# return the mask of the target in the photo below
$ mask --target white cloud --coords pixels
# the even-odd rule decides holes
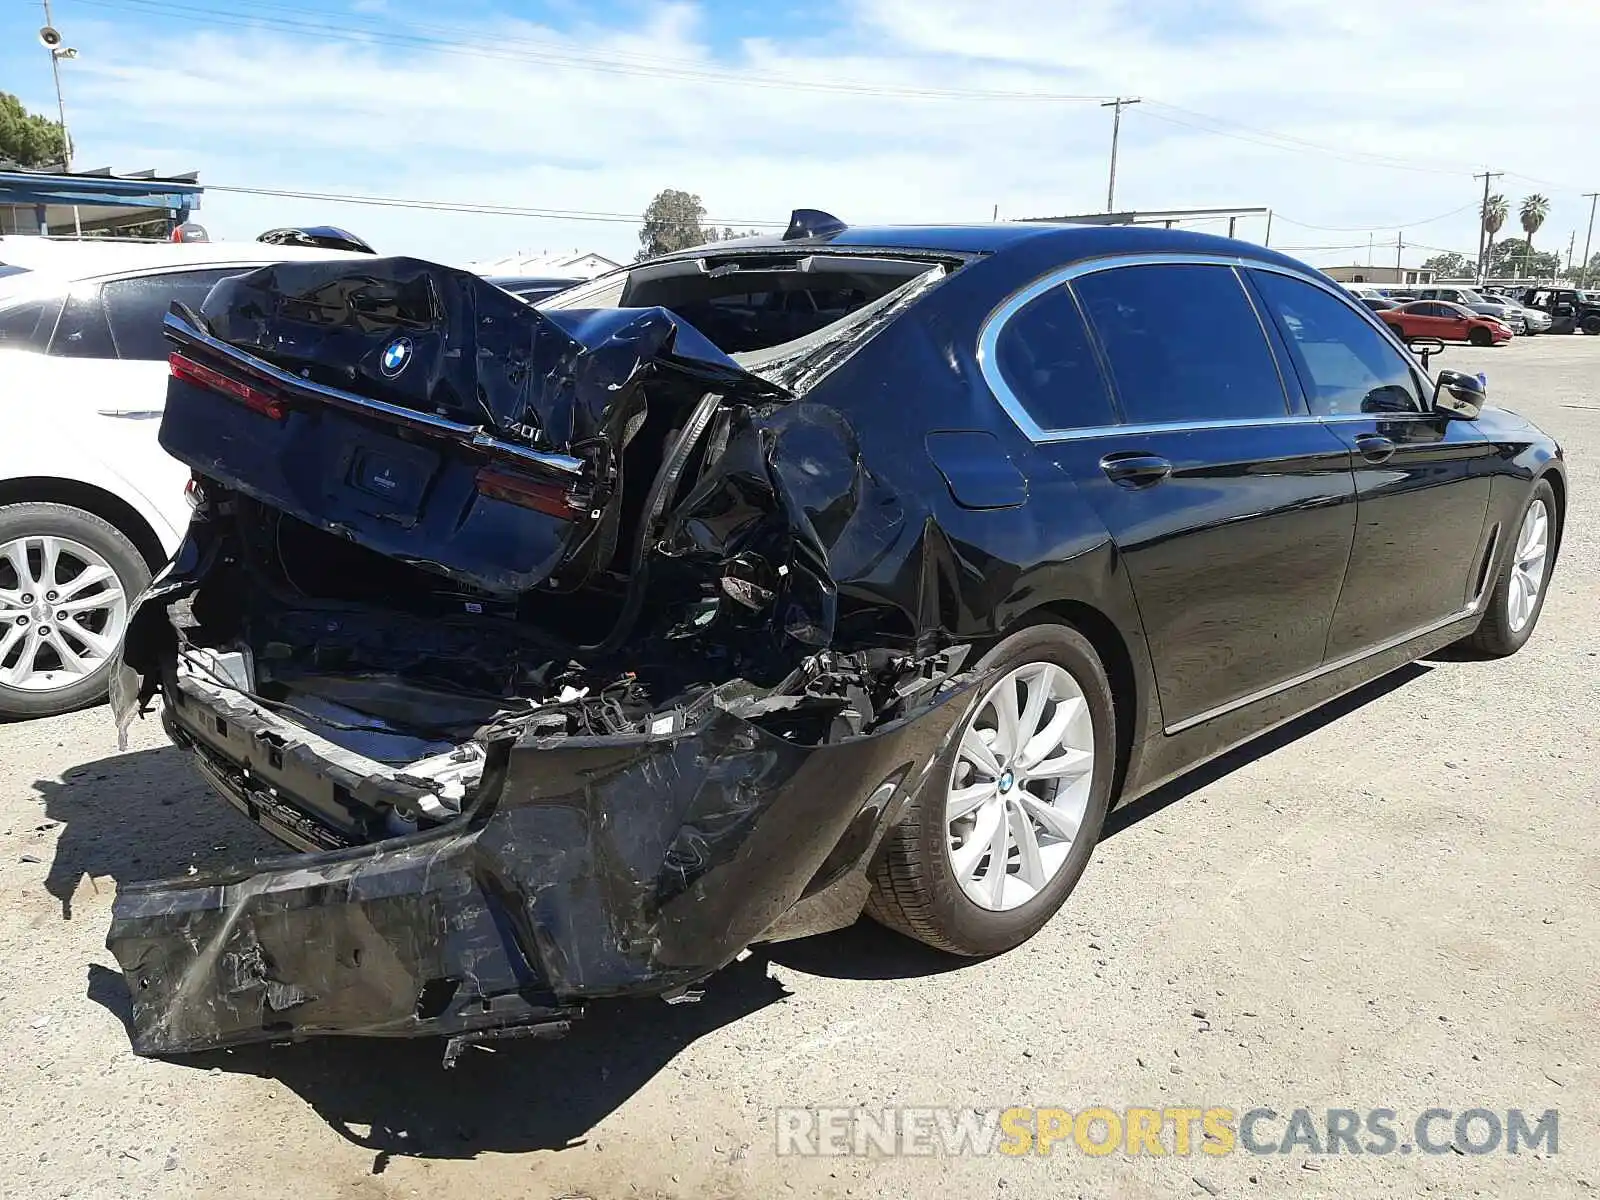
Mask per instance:
[[[1172,0],[851,0],[843,28],[798,42],[748,39],[732,62],[707,50],[708,16],[689,3],[653,6],[636,22],[563,31],[512,20],[475,31],[495,47],[488,58],[449,53],[440,47],[308,42],[265,30],[234,29],[150,42],[121,29],[84,30],[85,55],[74,80],[75,132],[85,159],[201,169],[203,181],[634,213],[666,185],[700,192],[714,217],[781,219],[793,205],[822,206],[856,223],[987,219],[995,204],[1008,216],[1096,210],[1103,202],[1109,115],[1091,103],[921,100],[764,87],[774,77],[845,81],[883,87],[1142,94],[1148,103],[1126,115],[1118,191],[1121,204],[1148,208],[1261,203],[1302,221],[1341,226],[1412,220],[1474,203],[1470,172],[1485,162],[1548,182],[1508,177],[1498,185],[1511,199],[1541,189],[1555,202],[1537,244],[1560,249],[1588,215],[1576,192],[1600,187],[1589,67],[1600,38],[1600,5],[1486,0],[1400,5],[1387,0],[1238,0],[1198,5]],[[368,236],[383,248],[460,260],[524,249],[591,246],[615,257],[632,251],[630,226],[423,213],[209,194],[203,217],[215,231],[242,237],[283,221],[334,220]],[[1309,150],[1293,153],[1172,123],[1198,119],[1156,101],[1353,152],[1354,162]],[[548,60],[552,54],[617,59],[649,70],[667,61],[740,76],[738,87],[644,74],[588,71]],[[1476,227],[1471,211],[1411,231],[1410,241],[1472,249]],[[1297,230],[1275,225],[1274,243],[1365,242],[1361,235]],[[1393,171],[1362,160],[1364,155],[1409,158],[1432,170]],[[1350,251],[1305,251],[1312,262],[1350,258]],[[548,61],[503,57],[536,51]]]

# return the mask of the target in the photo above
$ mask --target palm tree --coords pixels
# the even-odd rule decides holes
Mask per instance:
[[[1549,198],[1537,193],[1525,198],[1520,207],[1520,223],[1527,236],[1528,252],[1530,260],[1533,252],[1533,236],[1546,220],[1550,206]]]
[[[1483,257],[1485,268],[1484,274],[1487,275],[1487,265],[1490,260],[1494,239],[1508,218],[1509,212],[1507,203],[1503,195],[1495,194],[1486,198],[1482,210],[1482,225],[1487,236]]]

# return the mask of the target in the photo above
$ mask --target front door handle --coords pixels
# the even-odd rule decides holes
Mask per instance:
[[[1361,434],[1356,439],[1356,445],[1363,458],[1372,464],[1380,464],[1388,460],[1395,453],[1396,445],[1389,437],[1377,434]]]
[[[1167,478],[1172,473],[1172,463],[1161,456],[1140,452],[1111,453],[1100,460],[1100,467],[1111,481],[1124,487],[1135,488],[1151,486]]]

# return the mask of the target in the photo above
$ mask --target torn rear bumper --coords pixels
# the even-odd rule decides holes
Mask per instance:
[[[815,745],[797,744],[722,705],[677,734],[522,739],[491,750],[494,796],[454,824],[411,836],[262,863],[236,872],[130,885],[119,892],[107,944],[124,970],[132,996],[134,1048],[141,1054],[172,1054],[255,1041],[297,1039],[320,1034],[494,1036],[508,1032],[561,1032],[590,998],[669,993],[717,971],[752,942],[834,928],[859,914],[868,867],[883,832],[943,753],[971,698],[968,677],[955,675],[930,688],[899,717],[863,734]],[[192,695],[173,731],[197,753],[207,776],[234,804],[261,821],[262,801],[294,777],[302,794],[321,776],[333,787],[342,766],[253,735],[239,712],[210,711],[230,732],[201,745],[185,724],[207,718]]]

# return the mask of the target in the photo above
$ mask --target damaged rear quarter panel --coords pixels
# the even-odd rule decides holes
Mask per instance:
[[[940,755],[971,700],[971,680],[960,675],[905,716],[866,734],[816,746],[797,744],[720,708],[692,730],[669,736],[524,740],[511,749],[498,802],[456,826],[394,842],[273,862],[235,874],[132,885],[118,894],[108,943],[131,985],[135,1050],[166,1055],[231,1044],[333,1033],[388,1035],[446,1034],[558,1023],[596,996],[660,993],[699,980],[729,962],[790,910],[881,781],[894,776],[906,796]]]

